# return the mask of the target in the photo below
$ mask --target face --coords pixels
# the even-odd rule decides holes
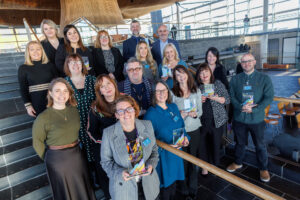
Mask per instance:
[[[157,103],[165,103],[167,101],[168,97],[168,90],[163,84],[159,83],[156,86],[155,91],[155,95]]]
[[[139,51],[140,55],[142,58],[146,58],[148,53],[148,49],[146,44],[143,43],[139,45]]]
[[[168,39],[169,32],[166,26],[160,26],[157,31],[159,36],[159,40],[160,39],[164,41]]]
[[[183,71],[179,71],[177,70],[175,71],[176,79],[179,83],[179,84],[183,84],[187,83],[188,77],[188,75]]]
[[[75,28],[70,28],[67,32],[67,39],[72,43],[77,43],[79,40],[79,35]]]
[[[170,61],[175,60],[175,52],[173,48],[171,47],[167,47],[165,50],[165,56],[169,62]]]
[[[243,56],[241,60],[241,64],[243,69],[245,73],[250,73],[254,71],[255,66],[256,62],[255,58],[251,55],[249,54],[247,54]]]
[[[53,103],[56,105],[65,105],[68,100],[70,95],[67,86],[63,83],[59,82],[55,84],[51,92],[50,90],[49,93],[53,100]]]
[[[206,69],[206,70],[201,71],[199,75],[202,82],[205,83],[209,83],[210,81],[211,75],[210,71]]]
[[[128,63],[127,73],[130,81],[135,84],[138,84],[142,82],[142,76],[143,74],[142,69],[138,62]]]
[[[104,34],[101,34],[99,39],[100,41],[101,46],[107,46],[109,43],[109,39],[107,35],[103,33]]]
[[[207,60],[209,65],[215,65],[217,60],[217,57],[210,51],[209,51],[207,56]]]
[[[139,23],[133,23],[132,22],[131,27],[130,29],[133,35],[139,35],[141,28]]]
[[[48,38],[52,38],[56,37],[56,32],[55,28],[52,28],[54,27],[47,25],[49,24],[44,24],[43,26],[43,30],[45,34],[46,37]]]
[[[68,64],[69,69],[71,73],[71,75],[77,75],[82,73],[82,63],[80,59],[78,58],[74,59],[70,59],[69,63]]]
[[[29,50],[29,54],[31,61],[40,61],[42,57],[42,50],[40,45],[36,44],[30,44],[28,50]]]
[[[99,89],[101,94],[106,98],[106,97],[110,97],[115,95],[115,89],[114,85],[109,79],[105,78],[104,79],[103,77],[102,82]]]
[[[133,107],[129,102],[125,101],[117,103],[116,108],[116,113],[115,115],[117,119],[119,119],[121,124],[129,124],[134,123],[135,117],[135,111]]]

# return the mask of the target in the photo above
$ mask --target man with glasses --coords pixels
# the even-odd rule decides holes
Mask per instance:
[[[256,155],[258,163],[258,167],[260,170],[260,178],[262,182],[270,182],[270,175],[267,169],[268,163],[268,158],[266,146],[264,142],[264,132],[265,124],[264,120],[265,114],[264,110],[273,100],[274,92],[271,80],[267,75],[255,70],[256,61],[253,55],[248,53],[242,57],[241,62],[243,72],[233,77],[230,83],[230,92],[231,100],[234,110],[233,130],[236,136],[235,155],[235,161],[227,167],[227,171],[232,172],[236,171],[238,169],[242,168],[242,164],[245,153],[245,148],[248,137],[248,133],[249,131],[256,149]]]
[[[134,57],[135,55],[136,49],[136,45],[137,45],[139,41],[146,41],[146,43],[150,46],[151,44],[148,38],[143,37],[140,35],[141,27],[139,21],[135,20],[133,20],[130,25],[130,29],[132,33],[132,37],[128,39],[123,42],[123,55],[125,62],[131,57]]]
[[[150,107],[151,103],[152,86],[151,82],[147,79],[143,77],[143,67],[140,61],[135,58],[136,57],[131,57],[127,62],[125,65],[125,69],[128,76],[126,79],[118,84],[119,91],[122,93],[128,94],[134,98],[140,107],[140,119],[145,114],[146,110]]]
[[[176,48],[180,58],[181,58],[181,55],[178,43],[177,41],[172,39],[168,38],[169,34],[169,31],[166,25],[165,24],[161,24],[163,25],[160,25],[157,31],[158,35],[159,35],[159,39],[153,43],[151,51],[152,51],[153,58],[154,58],[157,63],[158,67],[162,62],[163,56],[163,51],[165,47],[168,43],[172,43],[174,44]]]

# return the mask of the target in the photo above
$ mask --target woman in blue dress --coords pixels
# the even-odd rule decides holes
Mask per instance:
[[[86,153],[88,162],[94,162],[94,157],[93,152],[91,148],[92,146],[92,142],[88,135],[86,131],[87,130],[88,114],[92,103],[95,99],[95,92],[94,88],[95,82],[95,77],[87,74],[88,72],[80,55],[78,54],[72,54],[67,57],[64,66],[64,71],[67,76],[65,79],[71,86],[74,91],[77,102],[77,108],[79,112],[80,116],[80,125],[79,138],[82,145],[83,149]],[[94,166],[93,164],[88,166]]]
[[[184,122],[177,107],[175,103],[171,103],[171,95],[169,90],[167,84],[159,80],[155,88],[155,94],[153,98],[153,106],[149,108],[144,118],[146,120],[150,120],[153,126],[155,135],[157,139],[170,145],[176,148],[181,148],[178,146],[173,144],[173,131],[177,129],[182,129],[185,135],[184,137],[183,146],[188,146],[189,142],[186,134],[184,128]],[[161,149],[159,151],[159,162],[156,168],[160,179],[161,199],[167,200],[171,200],[176,199],[175,195],[176,191],[176,180],[185,180],[184,170],[184,166],[183,159],[168,151]]]

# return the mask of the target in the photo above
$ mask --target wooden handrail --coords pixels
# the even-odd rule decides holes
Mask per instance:
[[[217,167],[187,153],[183,151],[177,149],[165,143],[158,140],[156,140],[158,146],[182,158],[202,168],[206,169],[210,172],[223,179],[259,197],[263,199],[270,200],[282,200],[285,199],[281,197],[268,191],[249,182],[236,176]]]
[[[30,30],[34,35],[37,41],[40,43],[40,41],[36,34],[26,19],[27,18],[23,18],[24,25],[25,24],[27,24]]]
[[[300,99],[290,98],[282,97],[274,96],[273,100],[275,101],[286,102],[298,104],[300,104]]]

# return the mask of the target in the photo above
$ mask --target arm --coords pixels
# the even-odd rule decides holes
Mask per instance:
[[[117,81],[121,81],[124,80],[123,70],[124,66],[124,59],[119,50],[119,49],[114,50],[116,51],[116,54],[113,56],[117,56],[117,59],[114,60],[117,60],[117,63],[115,63],[115,69],[114,76],[116,77]]]
[[[236,80],[236,76],[232,78],[230,82],[230,91],[229,89],[230,93],[230,99],[232,104],[235,109],[240,110],[241,110],[243,106],[242,107],[242,102],[239,102],[236,96],[236,87],[237,87],[235,83],[236,82],[235,78]]]
[[[230,98],[228,93],[227,90],[222,82],[218,81],[217,84],[216,83],[218,90],[217,88],[217,93],[219,97],[223,97],[225,101],[224,103],[221,103],[226,105],[230,103]]]
[[[156,140],[154,134],[154,130],[152,125],[150,121],[146,121],[148,125],[147,126],[147,130],[150,134],[150,138],[154,143],[151,154],[147,161],[145,161],[146,166],[152,165],[151,166],[154,168],[156,168],[159,158],[158,149],[158,145],[157,147]]]
[[[129,42],[127,40],[123,42],[123,54],[124,60],[126,63],[129,58],[129,51],[127,42]]]
[[[65,76],[64,70],[63,67],[64,69],[64,64],[66,56],[66,52],[65,48],[63,44],[60,44],[57,50],[55,57],[55,61],[56,67],[58,71],[60,76]]]
[[[18,78],[20,90],[21,96],[23,101],[25,105],[26,108],[28,106],[31,105],[31,101],[29,93],[29,86],[27,78],[25,73],[24,70],[23,66],[20,66],[18,70]]]
[[[202,109],[202,96],[201,91],[199,88],[197,91],[197,97],[196,101],[197,105],[197,117],[200,118],[201,117],[203,112]]]
[[[96,114],[96,112],[95,114],[92,108],[89,113],[88,120],[87,128],[87,132],[91,140],[96,143],[101,143],[102,141],[101,142],[102,137],[103,129],[100,129],[99,119],[98,121]]]
[[[47,121],[39,116],[34,122],[32,130],[32,141],[33,147],[36,152],[41,159],[44,159],[45,149],[46,149],[45,142],[45,141],[47,137],[47,133],[45,129],[45,122]]]
[[[88,57],[89,61],[89,64],[90,70],[88,70],[89,74],[95,76],[95,67],[93,55],[90,49],[87,47],[86,51],[87,51],[86,53]]]

